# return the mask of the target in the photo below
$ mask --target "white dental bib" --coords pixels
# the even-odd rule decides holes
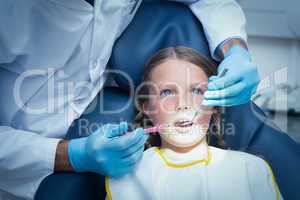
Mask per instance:
[[[182,154],[154,147],[146,150],[141,161],[137,165],[135,171],[120,178],[110,178],[106,177],[107,200],[177,200],[211,200],[228,199],[247,200],[253,199],[257,200],[282,199],[274,179],[272,172],[265,161],[258,157],[242,152],[221,149],[209,146],[208,153],[205,160],[203,155],[199,155],[200,149],[195,148],[191,152]]]

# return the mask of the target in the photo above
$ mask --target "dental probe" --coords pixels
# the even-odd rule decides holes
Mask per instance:
[[[200,112],[201,111],[203,110],[202,107],[201,103],[200,105],[197,109],[191,121],[194,122],[194,121],[196,117]],[[219,78],[224,77],[228,70],[226,67],[221,73],[219,77]],[[184,122],[187,123],[189,122]]]

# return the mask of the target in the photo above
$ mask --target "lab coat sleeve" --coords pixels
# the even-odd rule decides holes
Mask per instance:
[[[59,139],[46,138],[33,133],[15,129],[5,126],[0,126],[0,190],[21,198],[28,199],[33,199],[36,192],[42,180],[47,176],[53,173],[56,149]]]
[[[0,193],[3,192],[25,199],[33,199],[35,193],[41,181],[50,174],[53,173],[56,149],[59,139],[55,139],[43,137],[31,132],[16,129],[2,124],[0,127]],[[41,31],[49,32],[53,34],[60,34],[46,28],[51,26],[58,27],[54,16],[65,12],[59,12],[60,10],[53,8],[56,6],[49,1],[41,0],[16,0],[12,1],[8,0],[4,0],[0,2],[0,67],[5,66],[5,64],[15,62],[17,56],[19,56],[25,59],[17,59],[25,64],[30,63],[26,58],[27,54],[35,54],[46,51],[46,49],[35,49],[38,45],[32,45],[34,40],[43,43],[38,36],[42,34]],[[42,18],[43,22],[48,23],[43,30],[37,31],[37,26]],[[52,47],[54,43],[49,36],[48,47]],[[54,9],[45,10],[43,6],[49,6]],[[45,60],[45,58],[38,54],[41,60]],[[59,57],[54,53],[57,51],[52,51],[55,57]],[[58,10],[57,13],[53,11]],[[42,16],[47,16],[47,18]],[[51,58],[46,58],[50,60]]]
[[[247,36],[245,28],[246,24],[246,19],[243,12],[241,8],[237,2],[233,0],[186,0],[180,0],[183,2],[187,2],[190,8],[194,14],[201,22],[203,26],[206,37],[208,41],[211,54],[215,60],[220,60],[216,52],[216,48],[223,42],[228,39],[233,38],[239,38],[247,42]]]
[[[247,172],[249,183],[248,181],[249,184],[251,195],[253,199],[268,199],[281,200],[283,199],[277,184],[271,168],[267,162],[262,159],[257,157],[258,158],[252,159],[248,162],[247,163]]]

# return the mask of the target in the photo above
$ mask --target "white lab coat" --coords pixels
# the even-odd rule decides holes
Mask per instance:
[[[281,200],[283,199],[275,181],[272,171],[266,162],[262,159],[253,155],[242,152],[221,149],[213,147],[209,147],[209,155],[207,159],[201,159],[201,153],[197,151],[189,153],[185,158],[184,154],[180,159],[168,156],[164,151],[155,147],[146,150],[141,160],[137,165],[133,173],[128,174],[119,178],[110,178],[106,177],[106,183],[105,183],[107,195],[106,200],[121,200],[125,199],[136,200],[181,200],[185,199],[192,200],[217,200],[221,199],[244,200]]]
[[[1,0],[0,5],[0,89],[2,93],[0,100],[0,200],[32,199],[41,181],[53,172],[56,148],[60,139],[65,137],[67,130],[74,119],[78,118],[92,100],[101,89],[106,78],[103,73],[111,53],[112,47],[115,41],[131,21],[142,0],[95,0],[95,9],[89,4],[83,0]],[[212,53],[219,43],[230,37],[239,37],[246,40],[244,15],[238,4],[232,0],[215,0],[185,1],[181,1],[189,4],[190,8],[201,21],[204,27]]]

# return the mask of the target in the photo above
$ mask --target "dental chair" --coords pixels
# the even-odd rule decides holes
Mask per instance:
[[[80,129],[80,123],[84,122],[90,124],[118,123],[123,120],[132,121],[135,115],[135,111],[133,103],[129,97],[132,93],[132,88],[128,87],[134,82],[135,87],[140,83],[143,71],[144,62],[154,53],[160,49],[170,46],[182,45],[194,48],[202,54],[206,56],[210,56],[208,46],[201,24],[187,7],[183,4],[172,2],[163,1],[159,2],[143,2],[134,19],[130,25],[115,44],[109,65],[109,69],[113,70],[119,70],[131,76],[132,82],[121,74],[113,72],[109,74],[116,82],[110,86],[106,86],[98,95],[90,105],[87,110],[79,119],[75,120],[73,124],[68,131],[68,138],[77,138],[79,131],[82,135],[86,135]],[[232,149],[245,151],[257,155],[261,155],[264,159],[268,161],[272,168],[280,190],[284,198],[289,200],[300,199],[300,174],[298,171],[300,164],[300,145],[295,142],[273,125],[266,117],[260,108],[256,106],[252,101],[246,104],[224,108],[222,115],[222,129],[223,137],[228,146]],[[104,177],[91,173],[54,173],[43,180],[35,196],[35,200],[64,200],[68,199],[77,200],[82,199],[97,200],[105,198]],[[105,111],[115,111],[123,107],[127,108],[118,112],[109,114]],[[228,130],[227,125],[234,124],[234,132]],[[213,137],[211,145],[218,146]]]

